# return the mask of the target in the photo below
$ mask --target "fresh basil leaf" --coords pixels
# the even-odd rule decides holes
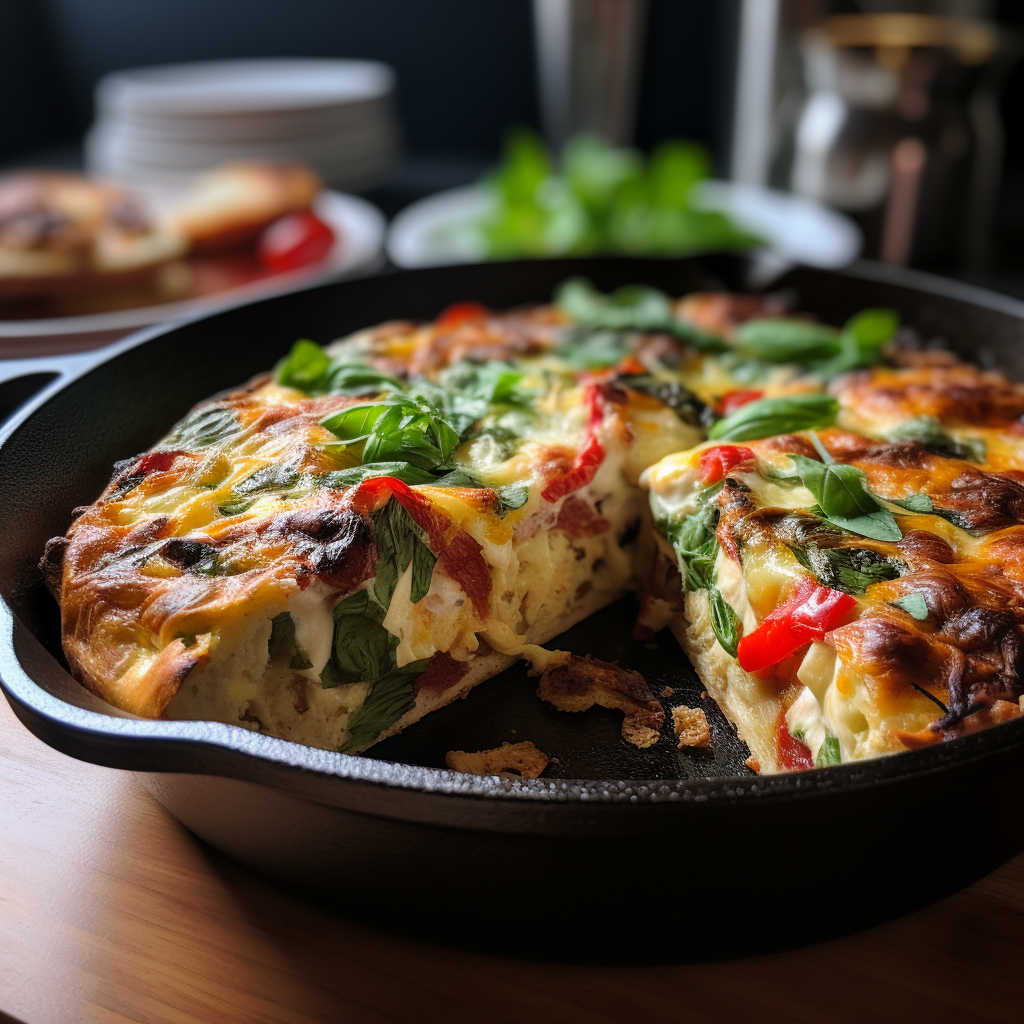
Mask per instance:
[[[846,322],[840,336],[840,352],[830,361],[814,369],[827,378],[843,372],[872,365],[879,361],[882,349],[896,334],[900,325],[899,315],[893,309],[873,308],[858,312]]]
[[[274,372],[277,383],[311,393],[320,390],[331,363],[330,359],[322,347],[309,339],[300,339],[294,343],[288,355],[277,364]]]
[[[405,384],[399,379],[375,370],[369,366],[344,360],[331,361],[324,379],[324,391],[332,395],[363,396],[376,395],[404,391]]]
[[[311,661],[296,641],[294,620],[289,612],[285,611],[276,616],[272,620],[272,629],[269,641],[269,657],[284,656],[289,657],[289,667],[293,669],[310,669]]]
[[[463,360],[449,366],[440,374],[440,382],[446,391],[481,401],[486,405],[520,405],[528,403],[534,396],[532,391],[524,389],[521,385],[524,374],[507,363],[492,361],[481,364]]]
[[[192,449],[208,447],[224,440],[239,432],[241,427],[233,411],[216,403],[210,403],[197,409],[178,425],[161,446],[163,448],[175,448]]]
[[[383,732],[392,726],[415,706],[414,686],[415,678],[427,669],[430,658],[417,661],[396,669],[372,683],[363,702],[352,715],[348,723],[348,738],[338,749],[342,752],[359,749],[373,742]]]
[[[556,290],[554,303],[577,324],[581,326],[619,331],[627,330],[644,331],[659,330],[672,319],[672,307],[668,297],[656,289],[641,285],[624,286],[607,295],[600,293],[587,279],[576,277],[563,282]]]
[[[878,540],[894,541],[902,539],[902,533],[892,514],[868,490],[864,473],[854,466],[837,463],[821,463],[801,455],[791,454],[790,458],[798,468],[802,482],[814,496],[826,520],[835,525],[855,533]]]
[[[383,462],[405,462],[424,470],[437,470],[447,465],[454,450],[460,442],[461,434],[436,407],[423,397],[411,392],[405,395],[393,395],[379,402],[356,405],[326,417],[320,423],[347,444],[364,442],[361,460],[364,464]],[[436,386],[430,385],[434,394],[452,402],[455,413],[460,415],[457,396],[447,398]],[[427,390],[426,381],[415,386]],[[475,417],[471,414],[468,418],[470,425]]]
[[[906,568],[899,560],[887,557],[870,549],[854,547],[835,547],[821,548],[812,544],[804,548],[789,546],[798,561],[816,577],[824,586],[856,596],[863,595],[872,583],[898,578]]]
[[[931,513],[933,510],[933,504],[931,499],[928,495],[921,493],[915,493],[899,499],[887,498],[881,499],[914,513]]]
[[[733,609],[724,598],[716,586],[712,585],[708,587],[710,619],[713,631],[723,649],[732,657],[736,657],[740,630],[739,621]]]
[[[837,355],[840,350],[839,332],[824,325],[783,318],[765,318],[745,321],[736,329],[735,340],[745,350],[756,358],[767,362],[808,364]]]
[[[906,595],[889,603],[902,609],[912,616],[916,620],[923,621],[928,618],[929,611],[925,597],[920,593],[912,593]]]
[[[414,604],[418,603],[429,591],[436,557],[425,543],[417,537],[414,543],[412,559],[412,571],[410,593],[410,601]]]
[[[593,350],[593,365],[612,365],[628,353],[624,339],[615,336],[622,332],[669,333],[701,351],[729,351],[729,345],[722,339],[709,334],[693,324],[679,320],[674,315],[670,298],[656,289],[642,285],[626,285],[607,295],[601,294],[587,279],[576,277],[563,282],[556,290],[554,301],[578,327],[593,331],[611,332]],[[579,346],[584,332],[578,331],[573,336],[574,342]]]
[[[816,393],[808,393],[760,399],[745,404],[733,413],[717,421],[708,432],[709,439],[737,441],[757,439],[784,433],[829,426],[833,422],[838,411],[838,401],[830,396]]]
[[[322,425],[348,444],[366,439],[378,421],[390,407],[386,402],[354,405],[332,414],[319,421]]]
[[[894,443],[913,441],[919,443],[928,451],[937,456],[975,462],[980,464],[986,462],[987,450],[985,442],[980,439],[957,439],[945,432],[939,420],[931,416],[921,416],[905,421],[898,425],[886,435],[886,439]]]
[[[823,767],[837,765],[841,763],[841,749],[838,737],[832,734],[827,734],[825,739],[819,749],[815,759],[815,767]]]
[[[622,332],[606,329],[593,330],[584,328],[564,330],[559,342],[558,351],[569,368],[578,370],[601,369],[613,366],[629,355],[631,350],[627,334]]]

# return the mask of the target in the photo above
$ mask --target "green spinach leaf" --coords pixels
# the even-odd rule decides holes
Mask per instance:
[[[957,439],[945,432],[939,420],[931,416],[921,416],[903,422],[888,433],[886,439],[895,443],[914,441],[920,444],[928,451],[941,457],[965,460],[981,464],[985,462],[987,453],[985,441],[978,439]]]
[[[902,609],[912,616],[916,620],[923,621],[927,619],[929,613],[927,603],[925,597],[920,593],[911,593],[895,600],[891,604]]]
[[[823,767],[837,765],[841,763],[841,749],[838,737],[832,734],[827,734],[815,758],[815,767]]]
[[[283,656],[289,657],[289,667],[293,669],[308,669],[312,666],[309,658],[296,642],[295,633],[295,623],[290,613],[286,611],[279,614],[272,619],[272,628],[269,644],[269,653],[270,657]]]
[[[712,585],[708,587],[710,618],[713,631],[723,649],[732,657],[736,658],[740,627],[739,621],[733,609],[724,598],[716,586]]]
[[[803,548],[790,545],[790,549],[802,565],[807,569],[825,586],[853,595],[862,595],[871,584],[884,580],[896,579],[907,569],[899,560],[886,557],[870,549],[854,547],[836,547],[820,548],[813,544]]]
[[[372,682],[363,702],[352,715],[348,723],[348,737],[338,749],[342,752],[359,749],[374,741],[380,734],[400,720],[415,705],[414,686],[415,678],[427,669],[430,662],[429,657],[396,669]]]
[[[430,549],[418,536],[414,542],[412,561],[412,569],[410,593],[410,601],[414,604],[418,603],[429,591],[431,583],[433,570],[437,558]]]
[[[220,442],[241,431],[241,427],[233,411],[216,403],[210,403],[197,409],[178,425],[161,446],[165,449],[170,448],[194,449],[208,447]]]

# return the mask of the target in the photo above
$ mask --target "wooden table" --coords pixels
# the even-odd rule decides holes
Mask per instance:
[[[298,902],[247,873],[192,837],[127,774],[75,761],[48,748],[24,730],[0,697],[0,1014],[28,1024],[119,1022],[226,1024],[333,1022],[474,1022],[763,1021],[1020,1022],[1024,1017],[1024,855],[953,898],[906,918],[857,936],[784,954],[697,966],[609,968],[530,963],[433,947],[368,929]]]

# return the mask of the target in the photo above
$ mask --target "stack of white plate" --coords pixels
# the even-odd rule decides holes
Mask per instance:
[[[238,160],[259,159],[300,162],[316,169],[329,186],[351,192],[371,187],[385,179],[398,156],[398,135],[394,104],[394,74],[387,65],[368,61],[274,59],[183,64],[115,72],[100,80],[96,90],[97,119],[86,139],[86,162],[91,173],[142,184],[179,185],[212,166]]]

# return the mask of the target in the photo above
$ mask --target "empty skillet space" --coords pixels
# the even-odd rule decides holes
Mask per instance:
[[[600,658],[640,672],[665,708],[667,724],[655,746],[641,750],[621,738],[622,712],[596,706],[575,714],[561,711],[537,697],[537,679],[528,675],[528,665],[521,662],[441,710],[428,716],[401,734],[374,745],[362,756],[443,769],[447,750],[476,751],[529,740],[554,760],[543,773],[545,778],[572,779],[669,779],[753,775],[744,763],[749,752],[703,686],[672,634],[665,629],[651,642],[635,641],[631,635],[637,612],[636,602],[628,597],[608,607],[548,643],[547,647]],[[711,750],[678,750],[669,708],[680,704],[705,710],[712,732]],[[662,695],[666,686],[674,691],[671,696]]]

